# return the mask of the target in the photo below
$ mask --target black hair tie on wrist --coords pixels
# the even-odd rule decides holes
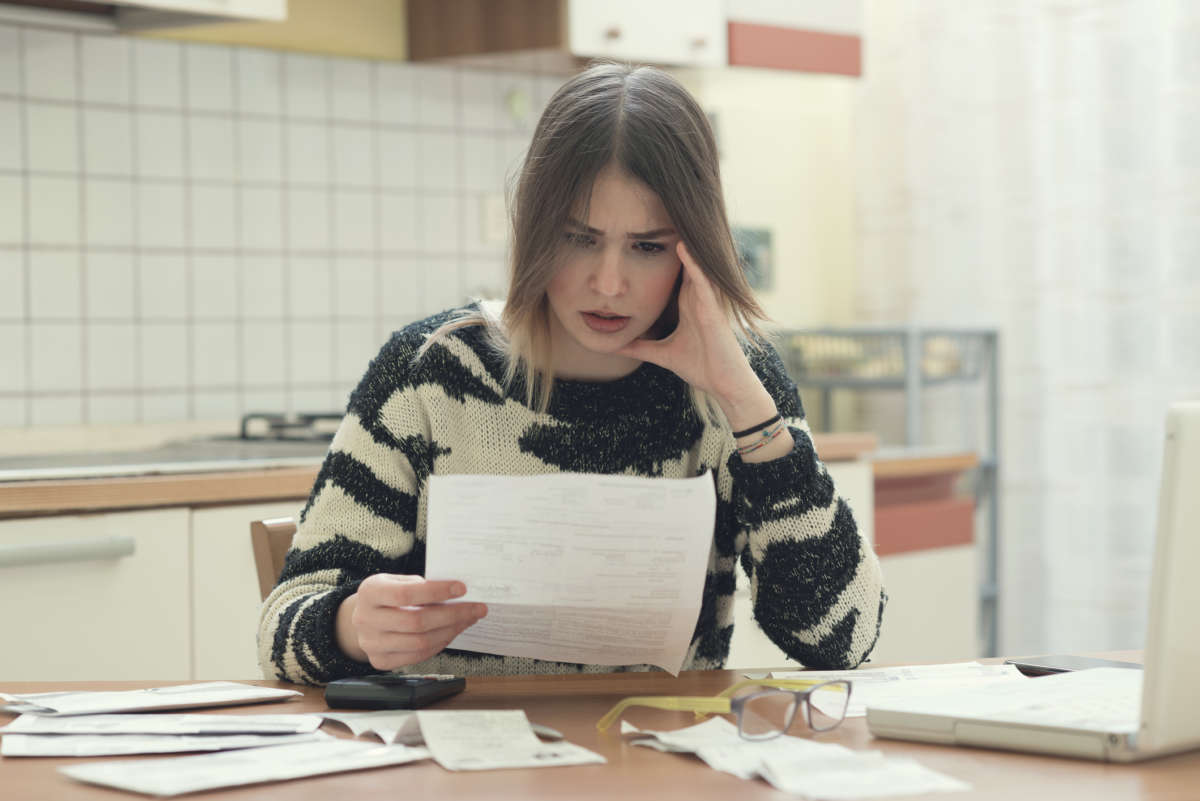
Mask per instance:
[[[740,431],[736,431],[732,433],[733,438],[737,439],[752,434],[765,428],[782,419],[781,413],[776,413],[773,417],[759,424]]]

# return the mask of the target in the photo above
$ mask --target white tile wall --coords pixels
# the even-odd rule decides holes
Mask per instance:
[[[230,47],[213,45],[191,45],[185,48],[186,95],[187,105],[192,110],[231,111],[233,107],[232,55]]]
[[[21,252],[14,250],[0,250],[0,285],[6,289],[0,296],[0,322],[11,322],[24,320],[25,315],[26,300],[25,289],[25,271]]]
[[[131,98],[131,46],[126,38],[118,36],[97,36],[89,35],[80,37],[80,47],[83,80],[82,97],[85,102],[96,103],[105,103],[127,106]]]
[[[89,246],[99,245],[129,247],[134,244],[133,221],[130,211],[133,207],[134,190],[132,181],[121,179],[106,179],[93,178],[85,181],[84,205],[86,222],[85,231],[85,243]]]
[[[133,118],[127,109],[114,110],[107,108],[84,107],[81,135],[83,139],[83,156],[85,169],[90,174],[115,175],[130,175],[133,171]]]
[[[181,109],[183,97],[182,84],[183,70],[182,55],[184,46],[174,42],[145,39],[133,39],[134,59],[133,99],[136,106]]]
[[[23,401],[23,395],[27,390],[27,363],[26,359],[27,349],[27,328],[22,323],[5,320],[0,320],[0,333],[6,346],[0,349],[0,392],[13,399]],[[21,424],[17,421],[6,423],[8,425]]]
[[[341,58],[98,34],[80,34],[0,23],[0,297],[0,425],[233,418],[248,410],[339,409],[386,336],[400,324],[462,302],[468,293],[501,294],[504,287],[503,244],[482,240],[483,198],[503,194],[505,176],[524,151],[532,121],[560,77]],[[504,94],[518,87],[535,98],[529,117],[512,119]]]
[[[25,92],[28,97],[72,101],[76,99],[78,88],[76,84],[77,68],[77,37],[68,33],[30,29],[26,29],[23,33],[19,47],[24,62],[17,69],[24,77]]]

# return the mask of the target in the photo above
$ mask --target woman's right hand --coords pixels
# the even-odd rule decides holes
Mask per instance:
[[[362,581],[356,593],[344,599],[339,608],[336,620],[336,634],[339,648],[350,657],[370,664],[378,670],[392,670],[421,662],[441,652],[457,635],[487,614],[487,605],[475,603],[445,603],[464,594],[467,588],[460,582],[447,580],[429,581],[420,576],[379,573]]]

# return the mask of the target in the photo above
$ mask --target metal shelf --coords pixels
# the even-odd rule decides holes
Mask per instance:
[[[979,328],[850,327],[785,330],[776,332],[777,347],[797,387],[819,390],[825,415],[824,431],[832,430],[832,394],[836,391],[901,390],[905,397],[905,446],[916,447],[924,444],[922,428],[922,390],[952,384],[983,384],[986,390],[987,416],[986,444],[973,480],[977,508],[986,508],[987,536],[982,555],[984,564],[979,593],[981,648],[985,656],[997,656],[999,587],[998,574],[999,544],[999,338],[996,330]]]

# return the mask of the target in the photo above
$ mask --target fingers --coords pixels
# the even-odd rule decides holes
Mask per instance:
[[[366,592],[372,605],[388,605],[396,607],[403,607],[427,604],[443,603],[463,595],[467,589],[460,581],[438,580],[428,581],[421,576],[386,574],[376,574],[363,581],[359,593]]]
[[[351,621],[358,644],[375,668],[387,670],[421,662],[440,652],[459,634],[487,614],[487,605],[476,603],[446,603],[465,594],[466,587],[459,581],[428,581],[419,576],[377,574],[369,577],[360,584]]]
[[[378,669],[389,670],[420,663],[443,651],[459,634],[475,622],[477,618],[473,618],[464,625],[448,626],[435,629],[419,634],[382,634],[368,641],[362,642],[362,646],[367,653],[371,664]]]
[[[708,309],[714,309],[719,307],[718,294],[712,283],[699,264],[691,255],[682,239],[677,245],[677,251],[684,266],[684,282],[681,291],[681,300],[684,294],[690,292],[699,305]],[[684,305],[681,301],[681,313]]]

